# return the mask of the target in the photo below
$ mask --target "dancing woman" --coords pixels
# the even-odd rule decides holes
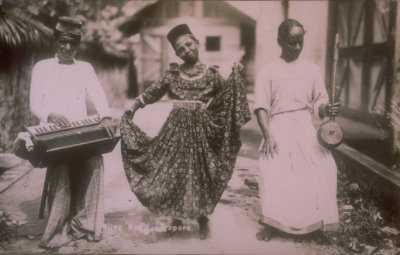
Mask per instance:
[[[241,146],[240,135],[240,128],[250,119],[250,115],[243,80],[240,75],[238,65],[234,65],[233,72],[226,81],[221,77],[216,66],[207,67],[200,62],[198,50],[199,43],[185,23],[175,27],[168,33],[167,37],[176,53],[184,62],[180,65],[173,63],[160,79],[143,92],[135,102],[132,109],[124,114],[121,125],[122,154],[125,171],[132,190],[144,206],[156,213],[174,218],[173,224],[182,225],[181,219],[186,218],[197,219],[199,226],[199,239],[205,239],[209,233],[208,220],[207,216],[212,213],[231,177],[236,158]],[[158,135],[151,138],[131,121],[134,113],[140,108],[157,101],[168,92],[174,101],[172,110]]]

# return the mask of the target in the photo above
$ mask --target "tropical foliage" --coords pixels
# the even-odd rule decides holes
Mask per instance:
[[[3,0],[3,8],[7,13],[8,11],[19,12],[23,11],[40,26],[43,25],[49,29],[53,29],[58,17],[64,15],[69,15],[74,16],[82,20],[85,24],[82,39],[81,52],[86,55],[93,55],[98,57],[102,55],[107,55],[118,59],[127,59],[130,46],[129,40],[122,35],[118,28],[119,24],[142,7],[153,1],[130,1],[126,0],[110,1],[99,0],[95,1],[86,0],[82,1],[76,0],[43,0],[37,1],[21,0],[15,1],[7,0]]]
[[[0,0],[0,56],[2,60],[0,63],[0,70],[4,70],[8,71],[12,65],[20,61],[20,57],[26,57],[26,54],[31,55],[33,49],[46,48],[50,45],[50,40],[52,33],[50,29],[41,23],[33,20],[24,12],[18,8],[11,8]]]

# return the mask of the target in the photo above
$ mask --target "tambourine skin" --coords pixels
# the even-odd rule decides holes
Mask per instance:
[[[317,137],[320,144],[326,148],[331,149],[333,149],[337,147],[342,143],[343,139],[343,130],[340,125],[332,120],[330,120],[325,122],[320,125],[317,131]]]

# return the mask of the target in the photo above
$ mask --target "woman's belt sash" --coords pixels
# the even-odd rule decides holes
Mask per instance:
[[[293,112],[306,110],[312,112],[312,109],[309,107],[306,106],[298,109],[296,109],[288,110],[280,112],[270,114],[272,115],[270,116],[274,116],[280,114],[289,113]]]
[[[205,109],[207,106],[207,104],[201,101],[195,100],[174,100],[173,103],[173,108],[181,108],[189,110],[194,110]]]

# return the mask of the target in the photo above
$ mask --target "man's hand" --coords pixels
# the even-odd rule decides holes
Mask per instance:
[[[104,118],[103,118],[101,122],[101,126],[105,129],[110,139],[115,139],[115,132],[113,128],[111,118],[107,117],[106,117]]]
[[[340,104],[341,103],[337,102],[332,104],[331,103],[327,104],[325,108],[325,111],[328,116],[332,116],[334,117],[338,116]]]
[[[48,122],[53,123],[61,127],[69,127],[71,125],[69,121],[64,115],[55,113],[50,113],[48,116]]]
[[[265,158],[268,159],[269,157],[274,158],[278,153],[278,146],[275,140],[271,135],[268,139],[264,139],[260,149],[260,154],[261,158]]]
[[[338,116],[340,105],[340,104],[341,103],[337,102],[333,104],[329,103],[325,105],[326,104],[322,104],[319,108],[319,115],[321,119],[325,118],[326,116],[330,117],[330,116],[334,117]]]

